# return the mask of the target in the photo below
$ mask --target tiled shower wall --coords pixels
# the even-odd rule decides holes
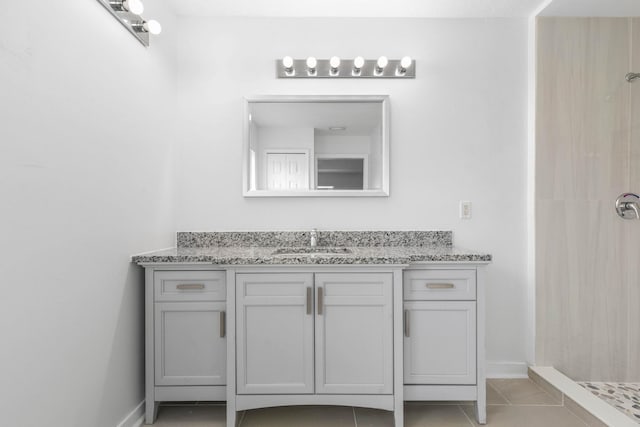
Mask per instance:
[[[614,201],[623,192],[640,193],[640,80],[629,84],[624,77],[629,72],[640,72],[640,18],[540,18],[538,22],[537,57],[536,192],[536,364],[555,367],[575,380],[639,382],[640,376],[640,221],[620,219],[614,211]]]

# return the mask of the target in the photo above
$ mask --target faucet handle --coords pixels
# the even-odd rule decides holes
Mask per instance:
[[[616,211],[621,218],[626,219],[640,219],[640,196],[633,193],[624,193],[617,198],[615,206]]]

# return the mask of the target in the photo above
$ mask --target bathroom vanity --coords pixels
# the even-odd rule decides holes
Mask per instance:
[[[476,401],[478,422],[486,423],[484,356],[484,267],[492,257],[454,248],[451,243],[451,232],[408,231],[398,232],[324,232],[317,237],[318,246],[310,246],[308,232],[178,233],[178,248],[133,257],[133,261],[146,268],[146,423],[154,422],[159,401],[227,401],[227,427],[236,427],[236,411],[273,406],[302,405],[346,405],[393,410],[396,427],[403,427],[403,402],[410,400],[463,400]]]

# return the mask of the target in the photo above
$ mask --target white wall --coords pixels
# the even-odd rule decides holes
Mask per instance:
[[[515,366],[522,374],[526,357],[526,269],[527,19],[355,19],[181,18],[179,24],[178,85],[180,120],[177,229],[186,231],[209,230],[328,229],[452,229],[456,245],[493,253],[495,260],[488,270],[488,355],[490,372],[502,372]],[[242,97],[257,94],[389,94],[391,98],[391,134],[390,197],[362,199],[328,198],[290,199],[243,199],[241,169]],[[416,80],[276,79],[274,61],[286,55],[301,58],[312,55],[322,59],[335,55],[347,58],[362,55],[368,58],[413,56],[418,62]],[[473,220],[463,221],[458,218],[459,200],[473,201]]]
[[[165,31],[147,50],[120,25],[97,1],[51,2],[15,2],[0,13],[0,265],[0,332],[1,424],[9,426],[116,426],[143,400],[143,277],[140,269],[129,264],[130,254],[174,244],[172,142],[174,138],[175,82],[175,38],[162,0],[147,3],[148,17],[155,16],[165,25]]]

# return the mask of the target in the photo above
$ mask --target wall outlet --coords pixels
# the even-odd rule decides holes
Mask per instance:
[[[472,203],[469,201],[460,201],[459,210],[459,214],[461,219],[471,219],[472,215]]]

